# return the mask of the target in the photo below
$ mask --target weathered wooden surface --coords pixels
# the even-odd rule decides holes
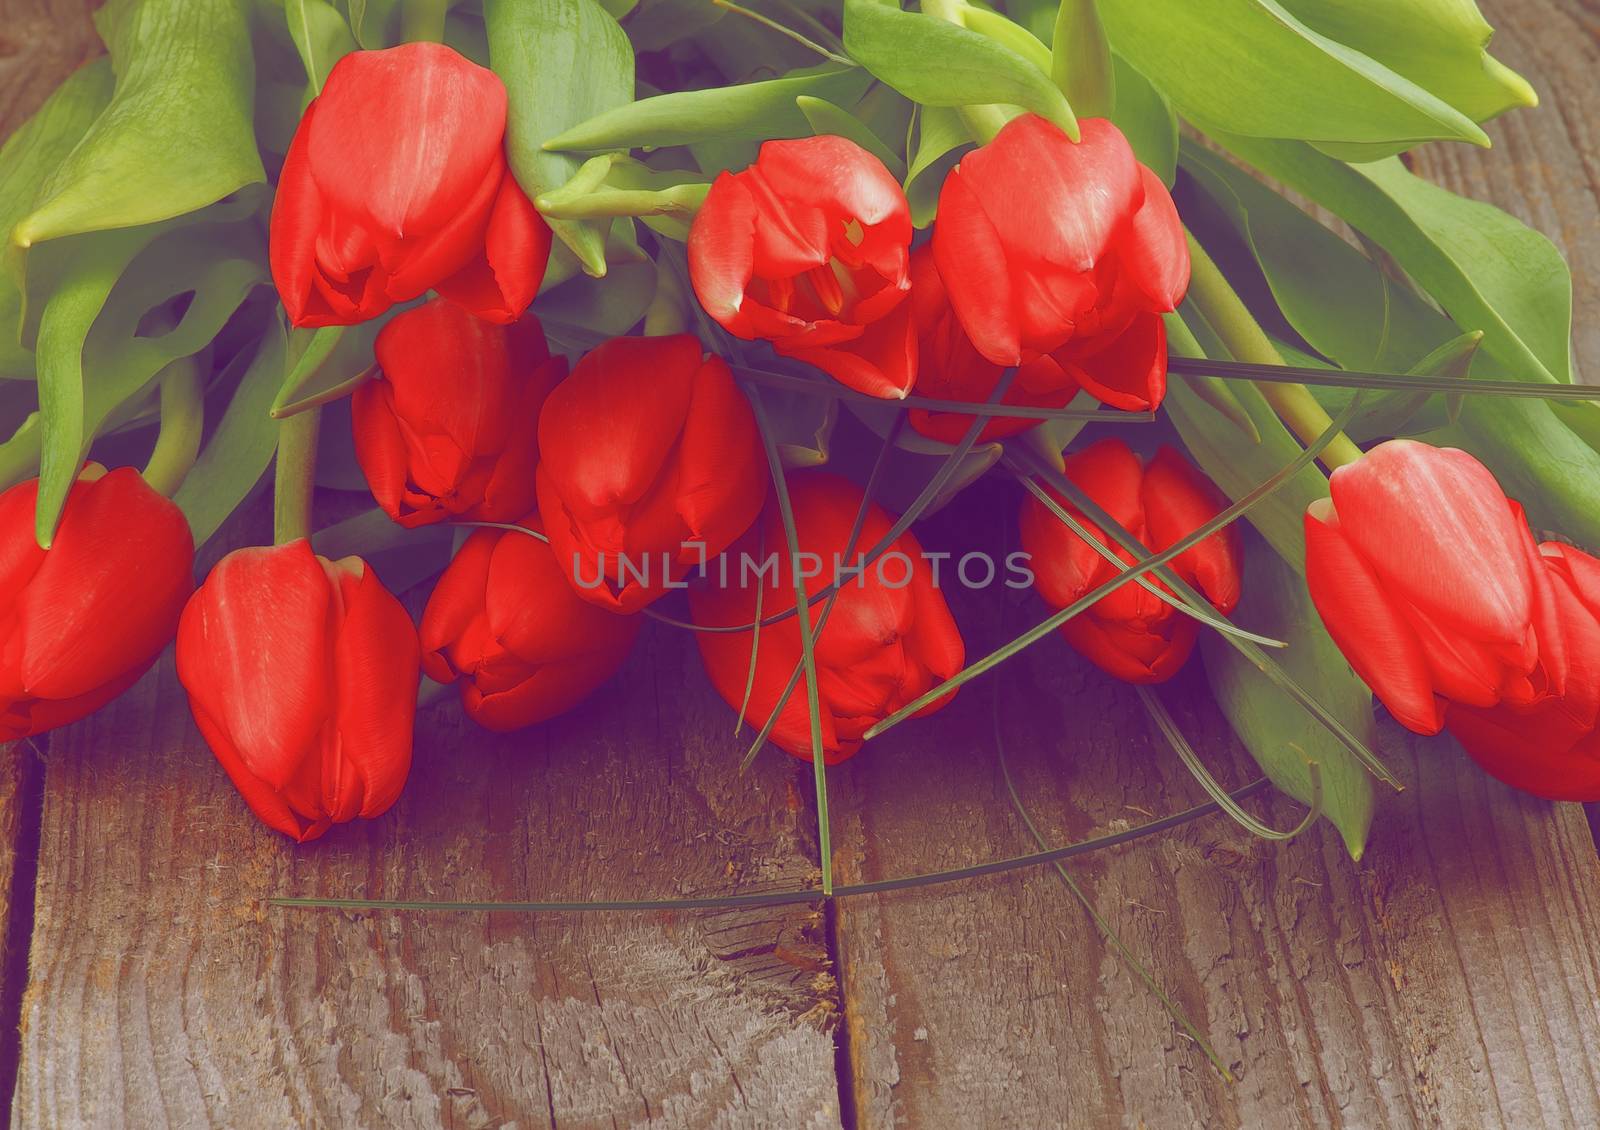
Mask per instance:
[[[1600,949],[1593,916],[1600,907],[1600,871],[1582,809],[1537,802],[1492,783],[1450,751],[1391,732],[1384,753],[1411,788],[1383,799],[1365,862],[1352,865],[1326,830],[1276,849],[1245,838],[1218,819],[1073,864],[1096,904],[1240,1078],[1229,1087],[1099,938],[1057,877],[1044,870],[940,890],[841,902],[836,928],[858,1125],[1039,1127],[1058,1125],[1575,1126],[1600,1124]],[[1578,372],[1600,380],[1600,89],[1600,9],[1590,0],[1502,0],[1482,5],[1500,31],[1496,53],[1535,82],[1545,106],[1492,123],[1493,151],[1434,145],[1418,152],[1418,169],[1450,187],[1499,204],[1548,233],[1570,257],[1576,282]],[[1051,641],[1028,663],[1006,670],[1006,703],[1049,703],[1041,716],[1006,710],[1006,743],[1027,802],[1048,838],[1071,840],[1188,805],[1200,796],[1144,721],[1137,700]],[[849,846],[841,879],[870,878],[962,864],[1030,849],[996,774],[986,688],[944,715],[937,730],[894,734],[842,773],[835,839]],[[1230,744],[1193,671],[1168,696],[1188,703],[1191,732],[1210,735],[1201,747],[1225,765]],[[1233,779],[1242,781],[1246,760],[1233,754]]]
[[[815,906],[731,914],[539,916],[357,914],[271,910],[260,899],[281,893],[465,899],[745,891],[808,882],[815,850],[808,778],[776,753],[739,778],[728,712],[711,695],[683,638],[653,629],[623,677],[568,719],[511,739],[483,735],[446,705],[426,713],[413,785],[392,816],[299,850],[257,827],[193,733],[168,659],[118,705],[50,743],[14,1125],[720,1126],[1389,1125],[1599,1125],[1600,881],[1581,811],[1515,796],[1441,751],[1390,735],[1385,753],[1412,788],[1385,800],[1365,862],[1351,864],[1331,834],[1266,848],[1216,818],[1071,865],[1098,906],[1240,1077],[1227,1086],[1117,958],[1048,870],[840,904],[831,924]],[[1424,172],[1522,215],[1561,242],[1576,268],[1579,371],[1600,375],[1600,207],[1596,201],[1596,8],[1591,0],[1503,0],[1485,6],[1501,30],[1498,52],[1539,86],[1546,108],[1493,125],[1494,153],[1436,147],[1419,155]],[[1142,719],[1136,700],[1048,640],[1007,671],[1002,716],[1008,753],[1027,802],[1050,839],[1080,838],[1192,803],[1198,795]],[[840,880],[904,874],[1029,850],[995,772],[989,685],[978,683],[935,725],[905,728],[833,778]],[[0,130],[87,52],[82,0],[0,0]],[[1192,670],[1167,696],[1225,778],[1248,773]],[[12,784],[26,751],[0,751],[0,920],[18,810]],[[828,1031],[842,1000],[831,976],[843,981],[843,1056]]]

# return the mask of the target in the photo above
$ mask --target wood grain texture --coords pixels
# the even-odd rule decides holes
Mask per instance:
[[[1600,868],[1582,809],[1525,798],[1485,778],[1450,746],[1388,730],[1383,753],[1410,788],[1383,798],[1365,862],[1353,864],[1325,828],[1281,848],[1250,840],[1220,818],[1072,864],[1097,907],[1203,1031],[1240,1081],[1229,1087],[1106,946],[1056,876],[1044,870],[944,890],[842,902],[836,930],[859,1126],[1571,1126],[1600,1124],[1600,947],[1591,924],[1600,903]],[[1501,30],[1496,53],[1535,82],[1545,106],[1492,123],[1493,151],[1434,145],[1417,153],[1419,170],[1454,189],[1497,203],[1548,233],[1570,258],[1576,282],[1578,372],[1600,380],[1600,210],[1595,73],[1600,10],[1592,0],[1503,0],[1482,5]],[[1051,639],[1006,668],[1006,743],[1027,803],[1051,840],[1079,839],[1192,804],[1200,796],[1144,719],[1136,699]],[[848,845],[840,881],[969,863],[1030,849],[995,772],[988,686],[976,684],[939,720],[936,742],[913,726],[890,736],[842,773],[835,840]],[[1196,669],[1165,694],[1223,775],[1239,782],[1248,765],[1208,701]],[[1035,603],[1016,622],[1043,617]]]
[[[119,703],[54,741],[47,773],[31,978],[22,1012],[22,1063],[13,1111],[16,1126],[292,1126],[830,1127],[840,1124],[831,1023],[837,1011],[818,907],[651,915],[543,916],[288,910],[263,907],[261,898],[286,893],[421,899],[601,898],[794,888],[816,879],[811,825],[792,762],[775,758],[741,778],[727,710],[710,696],[688,643],[676,632],[647,632],[625,673],[572,716],[504,739],[465,723],[454,702],[429,709],[419,725],[417,763],[402,803],[378,823],[340,829],[301,849],[256,824],[192,729],[169,658]]]

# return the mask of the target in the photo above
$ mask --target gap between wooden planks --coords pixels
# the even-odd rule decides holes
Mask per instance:
[[[830,1001],[814,917],[674,921],[405,919],[343,915],[269,923],[241,910],[261,891],[415,891],[448,881],[448,893],[606,893],[671,872],[692,889],[727,889],[753,867],[757,882],[801,882],[811,857],[807,804],[777,757],[757,798],[724,780],[723,714],[696,684],[667,713],[683,758],[665,769],[612,743],[663,741],[605,716],[637,705],[612,697],[534,750],[495,744],[443,716],[425,730],[435,758],[408,806],[452,802],[454,811],[405,813],[383,831],[298,855],[254,828],[182,721],[169,665],[120,708],[61,742],[49,792],[36,969],[20,1124],[165,1117],[215,1123],[285,1111],[305,1121],[488,1122],[513,1114],[577,1125],[640,1121],[788,1125],[808,1105],[817,1125],[838,1124],[827,1042],[804,1035]],[[1217,822],[1081,865],[1098,902],[1235,1064],[1242,1083],[1226,1090],[1092,934],[1048,872],[839,906],[856,1115],[861,1123],[1048,1125],[1113,1119],[1253,1121],[1528,1124],[1593,1120],[1595,1082],[1571,1051],[1595,1045],[1592,856],[1573,812],[1528,801],[1395,739],[1389,752],[1419,787],[1390,806],[1365,865],[1348,865],[1331,839],[1264,851]],[[1497,127],[1496,154],[1425,150],[1421,169],[1518,212],[1563,241],[1577,268],[1580,311],[1595,309],[1592,112],[1548,98],[1590,91],[1574,64],[1591,62],[1593,19],[1576,4],[1530,3],[1490,12],[1520,49],[1560,50],[1573,81],[1539,55],[1503,53],[1545,89],[1547,109]],[[919,750],[913,729],[842,776],[839,838],[853,854],[843,869],[870,878],[1026,848],[994,782],[983,688],[934,730],[946,752]],[[1051,836],[1083,835],[1193,798],[1123,697],[1047,642],[1018,679],[1053,697],[1060,718],[1030,718],[1007,740],[1035,813]],[[1228,747],[1192,677],[1184,716],[1211,750]],[[447,859],[417,859],[401,841],[454,832]],[[1592,324],[1579,323],[1580,372],[1600,364]],[[653,660],[692,673],[694,658],[663,639]],[[463,831],[488,821],[492,850],[479,854]],[[563,832],[584,841],[576,867],[560,847]],[[490,785],[475,775],[486,763],[505,773]],[[640,848],[661,827],[672,842]]]

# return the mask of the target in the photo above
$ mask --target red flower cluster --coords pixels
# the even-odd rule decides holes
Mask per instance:
[[[1505,497],[1490,471],[1465,451],[1397,439],[1380,445],[1331,476],[1332,497],[1312,504],[1305,517],[1308,586],[1323,621],[1356,672],[1400,722],[1420,734],[1448,728],[1489,772],[1526,791],[1558,799],[1600,800],[1600,741],[1595,736],[1600,696],[1600,561],[1566,545],[1535,543],[1519,505]]]
[[[831,765],[854,755],[868,729],[957,672],[964,662],[964,644],[944,599],[934,587],[918,540],[907,530],[885,552],[893,564],[844,577],[831,613],[814,641],[824,758]],[[695,635],[708,673],[719,694],[737,709],[751,680],[747,716],[758,726],[778,712],[770,740],[797,757],[810,761],[813,746],[805,685],[781,703],[779,698],[802,657],[800,628],[795,615],[762,627],[753,679],[749,678],[753,632],[702,631]],[[799,547],[809,560],[826,563],[804,582],[809,599],[806,613],[815,631],[826,602],[816,595],[835,581],[832,561],[851,563],[887,536],[894,520],[877,504],[869,504],[859,537],[851,545],[850,534],[864,500],[861,488],[839,476],[816,470],[788,476],[787,483]],[[797,608],[791,549],[780,517],[772,507],[740,547],[748,561],[777,563],[752,583],[734,567],[689,594],[695,624],[705,629],[752,625],[759,609],[764,619]],[[946,696],[921,711],[927,714],[950,701]]]
[[[1121,439],[1105,439],[1065,458],[1065,475],[1151,552],[1162,552],[1215,517],[1227,504],[1220,491],[1174,449],[1164,446],[1146,466]],[[1137,583],[1129,581],[1062,625],[1061,632],[1068,642],[1108,673],[1132,683],[1159,683],[1173,676],[1188,659],[1198,635],[1199,623]],[[1115,577],[1120,570],[1074,532],[1037,498],[1027,497],[1020,516],[1020,539],[1030,556],[1037,590],[1050,605],[1063,609]],[[1242,589],[1242,552],[1236,532],[1228,526],[1175,557],[1169,567],[1225,615],[1237,605]],[[1128,565],[1135,559],[1051,489],[1053,499]],[[1168,591],[1162,583],[1150,577],[1150,583]]]
[[[508,97],[499,76],[440,44],[410,43],[386,50],[351,52],[332,67],[321,94],[305,110],[286,158],[272,209],[270,255],[273,278],[291,321],[299,327],[360,323],[433,289],[482,318],[503,323],[518,319],[538,290],[550,251],[551,233],[513,177],[503,149]]]

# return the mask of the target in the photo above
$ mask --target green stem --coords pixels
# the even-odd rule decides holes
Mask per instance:
[[[1283,366],[1283,358],[1218,267],[1191,233],[1187,238],[1191,261],[1189,296],[1236,360],[1256,364]],[[1273,410],[1302,441],[1308,443],[1324,433],[1332,419],[1303,383],[1258,382],[1256,386]],[[1341,432],[1325,446],[1320,461],[1330,470],[1358,460],[1363,452]]]
[[[315,407],[280,420],[275,475],[274,541],[280,545],[310,536],[317,448],[321,411]]]
[[[200,384],[200,366],[194,357],[187,357],[171,362],[160,378],[160,422],[157,440],[143,474],[147,483],[159,493],[170,497],[182,483],[198,456],[204,423],[204,407]]]
[[[450,0],[403,0],[401,18],[401,39],[406,42],[443,42],[447,12],[450,6]]]

